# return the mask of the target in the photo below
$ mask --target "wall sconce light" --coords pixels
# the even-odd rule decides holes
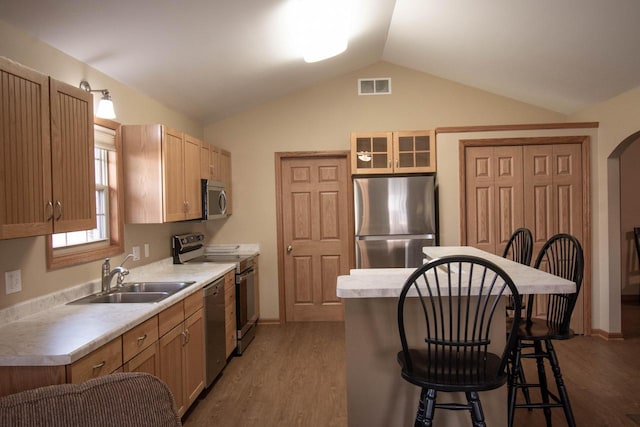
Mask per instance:
[[[88,92],[99,92],[103,95],[99,102],[98,108],[96,114],[97,117],[108,119],[115,119],[116,117],[112,100],[108,90],[106,89],[92,90],[89,84],[86,80],[81,80],[79,87],[84,90]]]

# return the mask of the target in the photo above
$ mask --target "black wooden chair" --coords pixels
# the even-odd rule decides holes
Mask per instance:
[[[576,238],[567,234],[557,234],[547,241],[537,257],[533,267],[543,269],[548,272],[575,282],[577,292],[569,294],[552,294],[548,296],[545,318],[533,318],[533,294],[528,297],[526,320],[522,321],[516,335],[516,347],[511,360],[508,399],[508,426],[512,427],[515,409],[520,408],[535,409],[540,407],[544,410],[547,426],[551,426],[551,408],[562,407],[569,426],[576,426],[566,387],[563,380],[557,356],[551,341],[572,338],[574,334],[570,327],[571,316],[575,307],[583,279],[584,261],[582,247]],[[539,383],[523,383],[521,374],[523,358],[536,359]],[[542,402],[516,404],[517,389],[525,391],[533,387],[539,388]],[[549,361],[555,379],[558,395],[553,394],[548,388],[544,364],[545,359]]]
[[[398,325],[402,349],[397,356],[403,379],[421,388],[421,394],[414,426],[431,426],[436,408],[455,410],[470,410],[473,426],[486,426],[478,392],[498,388],[507,382],[506,366],[515,342],[515,332],[518,322],[513,323],[513,329],[499,355],[490,351],[492,321],[496,315],[504,319],[503,311],[496,312],[500,299],[509,293],[518,297],[518,292],[511,278],[501,269],[489,261],[471,256],[448,256],[431,261],[418,268],[406,281],[400,295],[398,305]],[[445,392],[464,392],[468,403],[435,403],[438,391]],[[516,317],[520,316],[520,298],[516,298]],[[409,337],[405,330],[405,315],[412,316],[406,326],[410,332]]]
[[[511,235],[503,252],[502,257],[506,258],[525,265],[529,266],[531,262],[533,251],[533,239],[531,231],[528,229],[523,227],[515,230],[512,235]]]

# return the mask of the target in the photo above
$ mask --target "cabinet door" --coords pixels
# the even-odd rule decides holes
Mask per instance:
[[[403,131],[403,132],[393,132],[394,170],[395,173],[415,173],[436,172],[435,134],[433,131]]]
[[[201,187],[200,180],[200,167],[201,141],[185,134],[184,145],[184,181],[185,185],[184,196],[186,207],[185,215],[184,219],[197,219],[202,217]]]
[[[200,147],[200,178],[210,180],[208,179],[213,179],[213,171],[210,159],[211,159],[211,145],[206,143],[202,143]]]
[[[225,185],[227,196],[227,215],[232,215],[232,186],[231,179],[232,175],[231,164],[231,154],[228,150],[219,149],[218,153],[219,173],[219,180],[225,183]]]
[[[181,323],[159,339],[159,351],[160,365],[159,378],[163,380],[168,386],[172,393],[175,401],[178,414],[181,415],[185,412],[186,408],[184,383],[183,379],[184,373],[184,366],[183,347],[186,340],[186,335],[184,331],[184,324]]]
[[[163,195],[164,203],[164,220],[167,222],[185,220],[185,191],[184,168],[185,163],[184,154],[184,139],[182,133],[166,127],[164,127],[162,146],[162,150],[164,177]]]
[[[351,164],[352,174],[387,174],[393,172],[393,164],[392,160],[393,152],[392,148],[393,138],[392,132],[377,132],[373,133],[351,133]]]
[[[155,376],[160,376],[159,345],[157,341],[125,363],[123,370],[125,372],[144,372],[149,373]]]
[[[205,355],[204,332],[204,322],[203,309],[199,309],[196,313],[189,317],[185,320],[186,342],[184,348],[184,381],[186,404],[188,408],[193,403],[204,388],[205,376]]]
[[[94,167],[95,163],[93,118],[93,99],[91,93],[50,78],[52,170],[54,217],[54,229],[55,233],[92,229],[96,227],[96,204]]]
[[[0,239],[50,234],[53,230],[52,225],[53,206],[51,202],[51,149],[49,121],[49,80],[46,76],[16,64],[6,59],[0,58],[0,100],[2,107],[0,111]]]

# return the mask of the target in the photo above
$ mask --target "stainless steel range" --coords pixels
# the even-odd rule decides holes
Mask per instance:
[[[174,235],[172,241],[172,248],[174,264],[211,262],[218,263],[236,263],[236,269],[235,275],[236,291],[237,342],[236,354],[241,356],[255,336],[255,328],[259,315],[256,306],[256,287],[253,255],[241,255],[233,253],[206,253],[204,243],[204,235],[200,233]]]

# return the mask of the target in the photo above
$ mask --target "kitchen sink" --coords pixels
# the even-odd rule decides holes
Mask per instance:
[[[171,294],[167,292],[157,292],[135,293],[115,291],[107,294],[94,294],[74,301],[68,304],[80,304],[103,303],[155,303],[169,296]]]
[[[101,293],[93,294],[68,303],[72,304],[113,303],[156,303],[195,283],[194,281],[183,281],[181,282],[133,282],[125,283],[120,287],[112,289],[111,292],[105,294]]]
[[[122,287],[118,289],[118,292],[129,293],[141,293],[162,292],[166,292],[171,294],[179,291],[195,283],[192,281],[185,281],[181,282],[141,282],[123,283]]]

